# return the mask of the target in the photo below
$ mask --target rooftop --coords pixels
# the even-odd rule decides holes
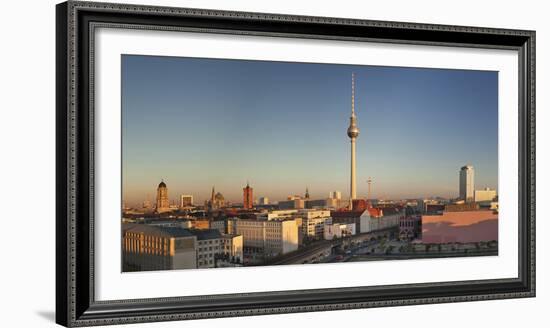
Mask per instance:
[[[222,238],[222,235],[218,229],[208,229],[198,230],[192,229],[194,230],[189,230],[189,233],[196,236],[197,240],[201,240],[218,239]]]
[[[145,224],[132,224],[129,228],[128,224],[123,224],[123,228],[122,228],[124,232],[140,233],[142,234],[160,237],[190,237],[194,235],[188,231],[190,230],[174,227],[150,226]]]

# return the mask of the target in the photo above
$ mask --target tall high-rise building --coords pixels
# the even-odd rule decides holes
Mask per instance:
[[[474,192],[475,188],[474,183],[474,167],[471,165],[466,165],[461,167],[459,177],[459,195],[460,199],[468,202],[474,200]]]
[[[168,190],[166,185],[162,180],[161,182],[158,186],[157,190],[156,205],[156,211],[159,213],[170,211],[170,205],[168,195]]]
[[[243,208],[248,209],[254,208],[253,207],[253,188],[250,187],[248,181],[247,184],[245,188],[243,188]]]
[[[180,207],[184,207],[193,206],[193,196],[191,195],[182,195],[184,194],[180,195]]]
[[[339,191],[333,191],[329,193],[329,198],[332,199],[336,199],[340,200],[341,198],[341,192]]]
[[[305,194],[304,199],[306,199],[306,200],[310,198],[310,196],[308,188],[306,186],[306,190]]]
[[[265,197],[260,197],[258,203],[261,205],[269,205],[269,198],[264,196]]]
[[[357,126],[355,111],[354,107],[355,103],[355,73],[352,73],[352,88],[351,107],[351,111],[350,124],[347,130],[347,134],[350,139],[351,145],[351,164],[350,187],[350,202],[349,206],[351,210],[353,201],[356,197],[356,139],[359,134],[359,130]]]
[[[367,181],[368,186],[367,199],[369,202],[370,200],[372,195],[371,194],[371,189],[372,179],[370,176]]]

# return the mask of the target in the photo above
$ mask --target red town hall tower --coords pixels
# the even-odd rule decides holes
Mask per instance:
[[[248,181],[247,184],[245,188],[243,188],[243,208],[248,209],[252,209],[253,207],[253,188],[250,187]]]

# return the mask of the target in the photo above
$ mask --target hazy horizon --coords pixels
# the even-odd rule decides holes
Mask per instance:
[[[180,194],[192,194],[197,204],[209,199],[212,185],[231,202],[242,203],[242,189],[249,180],[256,199],[263,196],[274,202],[296,194],[303,195],[308,187],[312,199],[327,198],[330,191],[339,190],[345,200],[349,197],[350,141],[346,134],[351,108],[351,72],[356,74],[356,114],[360,134],[357,140],[357,189],[359,197],[366,197],[368,176],[373,178],[371,198],[401,199],[430,196],[457,197],[459,168],[469,163],[475,167],[475,188],[498,188],[498,72],[327,64],[319,64],[126,55],[122,55],[122,169],[123,199],[129,204],[139,204],[147,198],[154,202],[157,187],[162,179],[168,186],[170,200],[177,200]]]

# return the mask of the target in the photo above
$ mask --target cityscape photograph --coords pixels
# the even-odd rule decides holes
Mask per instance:
[[[498,72],[469,70],[375,66],[133,55],[122,55],[122,177],[121,232],[122,272],[303,264],[336,263],[388,260],[405,260],[498,255]]]

